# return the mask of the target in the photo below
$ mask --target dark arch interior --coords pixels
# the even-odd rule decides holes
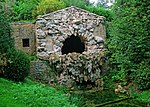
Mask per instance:
[[[69,37],[71,38],[68,38],[64,41],[63,46],[61,52],[62,50],[62,54],[66,54],[74,52],[80,53],[84,52],[85,48],[85,46],[83,42],[81,42],[81,39],[77,36],[72,35],[72,36]]]

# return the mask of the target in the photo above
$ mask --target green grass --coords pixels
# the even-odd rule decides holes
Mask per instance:
[[[73,93],[70,97],[70,93],[68,97],[65,93],[68,93],[68,89],[64,87],[57,87],[56,89],[49,86],[43,85],[45,84],[36,83],[28,79],[23,83],[15,83],[11,81],[9,81],[5,79],[0,78],[0,107],[76,107],[81,105],[83,104],[79,104],[79,97]],[[143,91],[141,94],[137,94],[135,99],[131,99],[117,103],[112,105],[108,105],[108,106],[117,107],[123,106],[124,107],[126,105],[132,104],[133,106],[134,107],[135,105],[141,107],[141,106],[146,107],[149,105],[150,99],[150,92],[148,89],[147,91]],[[111,93],[107,92],[104,91],[104,92],[97,93],[93,95],[85,96],[88,101],[93,101],[93,103],[97,104],[101,102],[108,102],[108,101],[117,99],[117,96]],[[105,92],[106,94],[106,95],[104,94]],[[112,96],[112,100],[111,98]]]
[[[145,90],[147,91],[143,91],[141,94],[137,95],[137,97],[138,95],[137,100],[141,101],[145,103],[149,103],[150,105],[150,90]]]
[[[31,80],[27,79],[26,82],[22,83],[15,83],[11,81],[10,81],[0,78],[0,107],[76,107],[75,101],[73,101],[71,102],[68,96],[61,91],[57,90],[54,88],[41,84],[32,82]],[[76,100],[77,102],[77,99]]]

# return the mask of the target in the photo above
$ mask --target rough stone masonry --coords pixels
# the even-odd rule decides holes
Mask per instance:
[[[73,35],[76,36],[78,36],[85,45],[85,50],[83,51],[90,52],[94,52],[103,48],[103,40],[104,40],[106,35],[105,30],[105,19],[103,16],[99,16],[95,14],[89,12],[78,8],[76,7],[70,7],[52,13],[37,17],[36,25],[37,45],[37,56],[41,59],[49,59],[49,55],[53,53],[58,54],[56,55],[61,55],[62,53],[61,49],[62,49],[64,41],[68,38]]]
[[[100,75],[102,66],[101,59],[103,55],[101,54],[104,47],[103,44],[106,35],[105,26],[105,17],[94,14],[82,9],[75,7],[71,7],[67,8],[54,12],[44,15],[38,17],[36,21],[36,31],[37,51],[37,55],[39,59],[45,60],[49,60],[52,65],[56,62],[60,62],[54,65],[57,65],[56,69],[59,74],[57,79],[61,82],[68,81],[66,82],[67,84],[70,79],[73,81],[78,81],[81,83],[85,81],[95,82],[96,81],[101,78]],[[80,54],[76,54],[73,52],[76,52]],[[84,58],[86,62],[84,64]],[[81,49],[79,51],[79,48],[83,48]],[[78,45],[77,47],[75,46]]]

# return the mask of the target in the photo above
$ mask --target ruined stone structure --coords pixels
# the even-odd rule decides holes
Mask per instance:
[[[89,12],[85,10],[80,9],[76,7],[70,7],[54,12],[41,16],[38,17],[36,22],[37,52],[37,56],[41,59],[45,59],[43,60],[49,59],[50,54],[54,54],[59,55],[66,54],[74,52],[80,53],[85,52],[94,52],[102,49],[103,47],[103,42],[105,38],[106,34],[105,33],[105,19],[103,16],[99,16],[95,14]]]
[[[37,54],[38,58],[44,60],[48,60],[50,61],[50,65],[54,65],[52,69],[56,72],[57,78],[58,83],[68,85],[73,83],[74,82],[81,84],[86,84],[91,83],[96,85],[95,81],[101,80],[101,75],[104,55],[103,54],[103,47],[104,49],[103,43],[105,39],[106,34],[105,29],[105,19],[103,16],[99,16],[82,9],[80,9],[76,7],[71,7],[67,8],[38,17],[36,21],[36,30]],[[97,86],[100,87],[102,86]]]
[[[18,49],[22,50],[27,53],[29,54],[33,54],[31,53],[35,52],[36,47],[35,36],[35,25],[31,23],[23,23],[19,22],[17,23],[12,23],[11,26],[13,31],[12,32],[13,37],[14,35],[15,43],[15,47]]]
[[[40,60],[31,63],[31,76],[37,79],[46,83],[50,83],[54,80],[58,81],[58,83],[63,84],[69,85],[75,82],[81,84],[87,84],[91,83],[99,86],[97,87],[101,87],[102,83],[101,74],[103,70],[104,72],[103,66],[105,57],[103,53],[105,36],[106,36],[105,25],[105,18],[76,7],[70,7],[61,10],[44,15],[38,17],[36,21],[35,25],[31,23],[16,23],[12,24],[13,32],[15,39],[15,45],[17,49],[21,49],[27,53],[32,53],[36,51],[37,56]],[[97,84],[96,81],[100,81]],[[45,62],[46,59],[46,63]]]

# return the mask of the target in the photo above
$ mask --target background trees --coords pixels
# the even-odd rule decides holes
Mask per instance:
[[[28,75],[29,71],[30,63],[28,58],[26,54],[23,52],[15,49],[14,45],[14,41],[13,37],[11,33],[11,29],[8,19],[7,21],[7,16],[1,9],[0,12],[0,63],[1,61],[0,66],[0,77],[3,77],[7,78],[11,80],[19,81],[23,81],[26,76]]]
[[[7,53],[7,52],[9,49],[14,47],[14,40],[12,36],[11,35],[11,28],[9,24],[9,21],[8,21],[6,16],[5,16],[3,11],[0,11],[0,52],[1,54],[6,53]]]
[[[111,68],[113,75],[113,79],[115,80],[124,81],[129,77],[131,77],[137,84],[138,88],[143,90],[145,89],[149,89],[150,87],[150,82],[147,80],[150,80],[150,29],[150,14],[150,2],[145,0],[143,1],[132,1],[118,0],[113,10],[114,10],[115,14],[116,14],[115,18],[112,22],[111,31],[110,36],[108,42],[108,53],[109,59],[111,63]]]
[[[90,5],[90,4],[89,0],[60,0],[63,1],[66,7],[73,6],[75,6],[81,8],[86,8],[84,7]]]
[[[34,18],[32,14],[33,14],[33,11],[35,11],[40,0],[15,0],[13,8],[13,14],[14,12],[12,20],[16,21],[23,20],[33,20],[33,18]]]
[[[1,0],[0,3],[0,9],[2,9],[4,14],[8,16],[7,18],[13,21],[28,20],[33,20],[39,15],[47,14],[47,13],[51,12],[67,7],[72,6],[76,6],[81,8],[85,8],[85,6],[90,5],[89,0]]]
[[[41,15],[49,13],[54,11],[59,10],[63,8],[65,8],[65,6],[64,2],[57,0],[41,0],[38,4],[33,12],[33,16]]]
[[[111,22],[112,21],[114,16],[114,12],[110,10],[100,7],[91,6],[87,6],[84,8],[90,12],[94,13],[98,15],[103,16],[106,18],[106,21]]]

